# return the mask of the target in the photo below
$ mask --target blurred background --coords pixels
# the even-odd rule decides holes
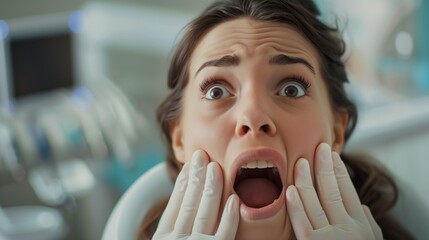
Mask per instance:
[[[82,0],[64,1],[42,0],[30,2],[22,0],[0,0],[0,239],[100,239],[105,224],[114,205],[127,188],[145,171],[164,159],[165,151],[155,119],[155,109],[167,93],[166,76],[170,55],[184,25],[209,4],[213,0],[182,0],[100,1]],[[429,58],[429,32],[426,25],[429,21],[429,1],[423,0],[317,0],[318,5],[323,12],[321,19],[328,23],[338,23],[347,43],[346,62],[351,83],[347,88],[361,112],[358,126],[345,151],[370,154],[379,160],[381,165],[396,178],[404,191],[394,212],[405,226],[419,238],[429,234],[424,224],[429,221],[429,182],[426,176],[429,169]]]

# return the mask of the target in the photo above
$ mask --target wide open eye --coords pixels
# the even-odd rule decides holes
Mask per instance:
[[[221,85],[215,85],[208,89],[208,90],[205,95],[205,98],[209,100],[215,100],[224,98],[229,97],[232,95],[228,90],[227,88]]]
[[[283,96],[294,98],[298,98],[303,96],[306,95],[306,91],[307,89],[299,83],[297,82],[292,81],[284,84],[284,85],[280,90],[278,93],[278,95]]]

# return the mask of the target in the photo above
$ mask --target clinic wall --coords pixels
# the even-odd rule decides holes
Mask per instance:
[[[44,0],[31,1],[23,0],[0,0],[0,19],[9,19],[30,16],[72,11],[78,9],[86,3],[95,2],[90,0],[72,0],[66,1]],[[117,0],[97,1],[99,2],[116,2],[138,4],[161,7],[164,8],[175,9],[176,11],[191,12],[199,11],[214,0],[183,0],[179,1],[163,0],[140,0],[142,1],[132,0],[121,1]]]
[[[12,1],[6,0],[0,0],[0,19],[10,19],[40,15],[50,14],[60,12],[66,12],[76,10],[89,0],[56,1],[50,0],[38,0],[37,2],[22,0],[16,0]]]

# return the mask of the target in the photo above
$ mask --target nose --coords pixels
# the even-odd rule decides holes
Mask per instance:
[[[235,132],[237,136],[242,137],[251,134],[257,135],[261,134],[265,134],[269,136],[274,136],[276,133],[276,127],[272,119],[264,110],[263,106],[253,105],[249,106],[249,103],[243,112],[242,110],[240,115],[239,115],[236,127]]]

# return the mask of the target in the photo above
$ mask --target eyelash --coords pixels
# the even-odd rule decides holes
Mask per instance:
[[[311,86],[311,85],[304,77],[297,75],[293,75],[293,76],[285,78],[281,83],[280,85],[284,85],[282,84],[289,82],[294,81],[298,83],[303,87],[304,87],[306,93],[308,94],[308,90]]]
[[[219,79],[220,78],[215,77],[211,77],[206,79],[200,84],[200,89],[203,94],[206,94],[209,89],[214,85],[219,84],[224,84],[224,81]]]

